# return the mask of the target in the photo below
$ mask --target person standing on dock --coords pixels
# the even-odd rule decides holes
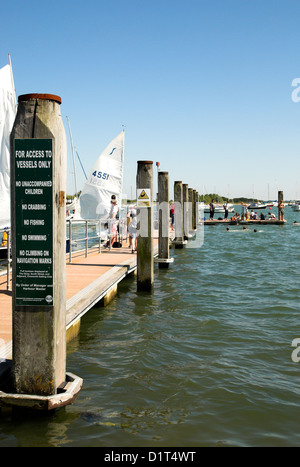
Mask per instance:
[[[171,203],[170,207],[170,211],[171,225],[171,230],[174,231],[174,227],[175,211],[175,207],[174,203]]]
[[[212,220],[214,216],[215,207],[214,203],[214,199],[212,199],[210,203],[210,219]]]
[[[284,204],[283,200],[280,200],[278,204],[278,208],[279,220],[282,221],[284,220]]]
[[[128,226],[129,240],[129,247],[131,247],[132,251],[132,253],[137,250],[137,212],[135,208],[132,208],[128,214],[128,217],[132,219],[131,220]]]

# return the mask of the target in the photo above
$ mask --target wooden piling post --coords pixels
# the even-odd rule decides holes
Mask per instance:
[[[174,181],[174,195],[175,217],[175,241],[174,239],[175,248],[182,248],[187,243],[184,239],[184,235],[183,212],[183,190],[182,181]]]
[[[61,97],[47,94],[27,94],[19,97],[18,111],[11,135],[11,208],[12,230],[12,266],[13,278],[12,285],[13,343],[13,368],[12,373],[14,390],[18,395],[53,396],[57,394],[58,388],[66,383],[66,217],[65,204],[66,182],[66,138],[60,111]],[[23,404],[29,407],[32,401],[41,408],[48,407],[48,402],[41,399],[36,403],[33,398]],[[52,399],[51,405],[59,406],[59,402]],[[22,405],[20,396],[16,405]],[[67,396],[64,405],[70,402]]]
[[[173,258],[170,258],[169,253],[169,233],[170,229],[169,220],[170,216],[169,211],[169,176],[168,172],[158,172],[158,221],[159,233],[158,258],[154,261],[158,262],[159,268],[168,268],[170,263],[173,262]]]
[[[193,190],[192,188],[188,188],[188,192],[189,208],[189,232],[191,232],[194,230],[193,227]]]
[[[190,207],[189,205],[188,188],[188,184],[183,184],[183,222],[184,240],[188,240],[190,236],[189,231],[189,211]]]
[[[196,222],[196,191],[197,190],[193,189],[193,198],[192,213],[192,218],[193,230],[196,230],[197,227]]]
[[[280,208],[280,204],[283,203],[284,198],[283,197],[283,191],[278,191],[278,220],[284,220],[284,217],[282,213],[281,212]]]
[[[137,205],[138,215],[137,238],[137,291],[151,291],[153,286],[154,272],[153,243],[153,167],[153,161],[138,161],[136,184],[137,190]]]

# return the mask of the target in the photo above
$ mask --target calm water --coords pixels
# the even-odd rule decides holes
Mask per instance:
[[[67,369],[83,378],[84,386],[75,403],[50,415],[14,417],[10,412],[3,412],[0,421],[0,446],[80,446],[119,447],[202,446],[300,446],[300,363],[292,361],[292,341],[300,336],[299,314],[300,308],[299,247],[300,225],[292,225],[295,219],[300,220],[300,214],[286,207],[285,214],[289,224],[285,226],[253,226],[245,230],[237,226],[231,226],[228,232],[224,226],[205,227],[204,243],[201,248],[201,238],[189,243],[194,247],[170,251],[175,260],[168,270],[156,270],[153,294],[137,294],[134,277],[120,283],[118,297],[106,308],[95,308],[83,318],[80,335],[68,345]]]

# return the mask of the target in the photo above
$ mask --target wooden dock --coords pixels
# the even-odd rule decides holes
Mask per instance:
[[[86,258],[84,252],[79,253],[73,252],[72,259],[72,263],[66,262],[66,321],[67,343],[79,332],[81,317],[93,307],[97,303],[103,304],[104,307],[117,293],[117,284],[123,279],[136,270],[137,262],[137,258],[136,253],[132,253],[127,243],[121,248],[113,248],[109,250],[102,249],[101,254],[98,251],[90,252]],[[6,290],[6,275],[0,277],[0,359],[10,359],[12,355],[12,293]],[[154,256],[157,256],[158,246],[158,240],[155,236],[154,240]]]
[[[247,226],[259,224],[262,225],[282,225],[286,224],[286,220],[271,219],[259,220],[261,219],[251,220],[241,220],[221,219],[215,219],[211,220],[207,220],[203,221],[205,226],[224,225],[226,226],[231,225],[238,225]]]

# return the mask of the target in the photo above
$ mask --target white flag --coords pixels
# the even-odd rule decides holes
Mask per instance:
[[[16,114],[16,100],[12,77],[11,65],[5,65],[0,71],[0,229],[11,226],[10,213],[10,135],[14,122]]]

